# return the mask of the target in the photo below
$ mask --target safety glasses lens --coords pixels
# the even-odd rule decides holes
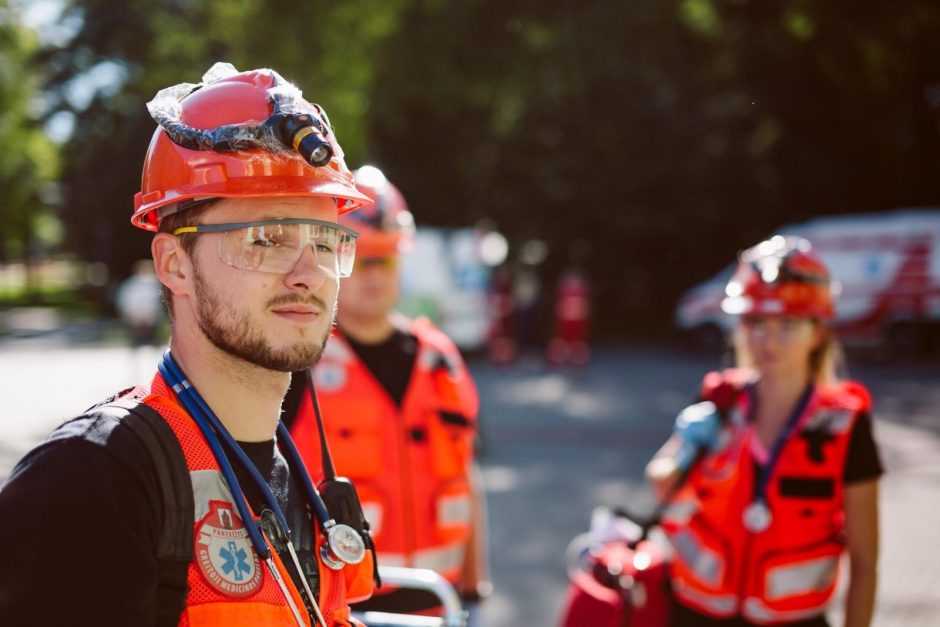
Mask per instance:
[[[778,341],[785,342],[809,334],[814,325],[812,320],[804,318],[793,318],[789,317],[769,318],[748,316],[742,319],[743,328],[754,339],[762,340],[774,336]]]
[[[265,224],[249,226],[220,233],[219,256],[224,263],[238,268],[271,273],[286,273],[295,267],[308,246],[312,249],[319,267],[331,277],[346,277],[352,272],[355,256],[355,238],[337,228],[315,224],[298,224]]]

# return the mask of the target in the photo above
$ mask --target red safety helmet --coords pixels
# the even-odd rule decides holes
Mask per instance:
[[[414,244],[415,225],[413,217],[401,192],[390,182],[378,168],[366,164],[353,173],[358,190],[370,198],[371,202],[363,205],[354,213],[344,216],[341,222],[360,233],[357,243],[357,254],[360,258],[373,257],[386,257],[410,252]]]
[[[781,315],[828,320],[834,317],[833,293],[829,274],[824,264],[813,251],[809,241],[800,237],[777,235],[741,253],[738,268],[726,287],[726,296],[722,302],[722,308],[726,313],[741,315]]]
[[[208,198],[302,196],[330,197],[336,200],[340,213],[351,211],[370,199],[357,191],[336,138],[322,109],[304,99],[298,89],[269,68],[237,73],[229,64],[217,64],[204,76],[201,85],[182,84],[161,91],[147,107],[161,125],[154,133],[144,164],[140,192],[136,194],[132,224],[155,232],[162,217],[186,208],[190,202]],[[300,155],[311,142],[320,147],[318,167]],[[286,120],[292,124],[284,140],[279,133]]]

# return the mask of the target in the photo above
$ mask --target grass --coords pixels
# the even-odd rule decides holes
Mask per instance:
[[[0,286],[0,308],[35,307],[50,307],[74,314],[80,314],[95,315],[99,309],[92,294],[86,286],[69,286],[41,284],[28,289],[24,286]]]

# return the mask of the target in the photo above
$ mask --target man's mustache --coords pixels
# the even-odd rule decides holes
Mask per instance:
[[[323,311],[327,312],[328,308],[324,300],[315,295],[304,297],[292,294],[288,294],[272,298],[268,303],[268,307],[275,307],[287,305],[315,305]]]

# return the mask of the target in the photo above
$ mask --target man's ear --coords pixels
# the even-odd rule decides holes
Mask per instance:
[[[193,271],[192,260],[180,244],[179,238],[169,233],[162,232],[155,235],[151,244],[151,250],[156,274],[161,283],[168,288],[173,295],[180,296],[191,293]]]

